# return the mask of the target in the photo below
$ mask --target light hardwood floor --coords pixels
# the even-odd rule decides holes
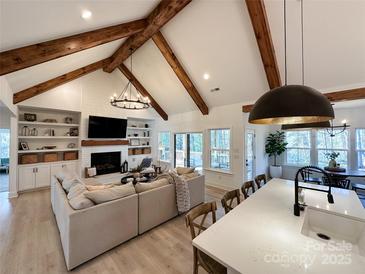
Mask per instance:
[[[68,273],[65,264],[58,231],[50,204],[50,194],[49,190],[21,194],[19,198],[10,200],[0,198],[0,274],[29,274],[34,273],[39,274]],[[135,238],[128,241],[74,269],[71,273],[85,273],[89,274],[96,273],[100,274],[115,273],[192,273],[192,249],[190,233],[185,224],[184,216],[179,216]],[[217,217],[221,218],[224,214],[220,201],[224,193],[221,189],[207,187],[206,196],[206,201],[216,200],[218,206]],[[200,273],[207,273],[200,269]]]

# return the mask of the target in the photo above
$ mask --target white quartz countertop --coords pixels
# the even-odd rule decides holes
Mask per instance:
[[[274,274],[313,273],[342,273],[365,274],[365,257],[351,251],[344,254],[337,250],[326,249],[325,253],[320,248],[321,242],[302,234],[301,231],[306,210],[298,217],[293,215],[294,193],[294,182],[280,179],[273,179],[226,215],[193,240],[193,245],[227,267],[229,273],[243,273],[247,274],[256,273]],[[327,203],[327,193],[305,189],[305,203],[310,207],[338,214],[346,215],[365,220],[365,210],[354,191],[334,188],[332,192],[335,204]]]

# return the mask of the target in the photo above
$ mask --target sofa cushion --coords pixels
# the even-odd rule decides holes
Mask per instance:
[[[81,183],[80,183],[73,185],[70,189],[67,195],[67,197],[69,200],[81,194],[87,190],[85,185]]]
[[[87,190],[90,191],[100,190],[110,188],[114,186],[113,184],[101,184],[97,185],[86,185]]]
[[[136,193],[135,189],[132,183],[127,184],[99,190],[89,191],[84,192],[84,195],[95,203],[98,204],[125,197]]]
[[[62,172],[57,173],[55,176],[60,183],[62,183],[65,179],[78,178],[76,172],[71,170],[66,167],[63,167],[61,171]]]
[[[176,168],[176,172],[179,176],[180,175],[186,174],[194,172],[195,168],[196,167],[187,168],[189,167],[178,167]]]
[[[137,193],[140,193],[146,191],[163,186],[170,184],[166,178],[163,178],[149,183],[139,183],[135,184],[135,189]]]
[[[80,180],[79,178],[75,177],[73,178],[65,178],[62,182],[62,186],[63,188],[66,192],[67,193],[69,192],[71,188],[77,184],[83,184]]]
[[[181,175],[181,177],[185,180],[187,180],[200,176],[199,172],[194,171],[194,172]]]
[[[88,208],[93,206],[94,204],[91,200],[86,197],[85,197],[83,193],[82,193],[78,195],[69,200],[69,203],[72,208],[76,210],[78,210]]]

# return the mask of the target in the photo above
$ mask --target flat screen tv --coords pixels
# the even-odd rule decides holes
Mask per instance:
[[[127,119],[122,119],[105,117],[95,116],[89,116],[88,138],[99,138],[108,139],[126,138],[127,123]]]

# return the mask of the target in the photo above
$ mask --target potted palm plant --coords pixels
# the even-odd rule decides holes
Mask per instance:
[[[277,157],[282,154],[286,150],[287,142],[285,142],[285,133],[280,131],[276,131],[275,133],[270,133],[266,140],[265,150],[269,157],[273,156],[274,158],[274,164],[270,166],[270,176],[273,178],[280,178],[282,175],[282,168],[281,166],[277,164]]]

